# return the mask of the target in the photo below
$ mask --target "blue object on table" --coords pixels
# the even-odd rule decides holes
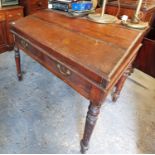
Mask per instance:
[[[92,2],[88,1],[77,1],[79,2],[74,2],[71,4],[71,8],[73,11],[77,11],[90,10],[91,9],[93,5]]]

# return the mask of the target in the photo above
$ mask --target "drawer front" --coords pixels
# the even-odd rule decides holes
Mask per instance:
[[[89,96],[92,86],[92,85],[86,78],[69,67],[65,64],[64,64],[55,58],[50,56],[46,53],[45,52],[40,50],[40,48],[33,46],[35,45],[30,45],[29,43],[24,40],[19,38],[20,37],[16,37],[16,43],[20,48],[21,49],[30,56],[34,59],[41,64],[50,71],[65,82],[77,91],[82,95],[89,99],[90,96]]]
[[[48,1],[46,0],[33,0],[35,1],[31,1],[30,4],[30,8],[31,12],[34,12],[39,10],[48,8]]]
[[[12,10],[8,12],[7,13],[7,17],[8,21],[12,21],[17,20],[23,17],[23,10],[22,9],[18,9],[16,10]]]
[[[6,21],[5,20],[5,14],[0,14],[0,22]]]

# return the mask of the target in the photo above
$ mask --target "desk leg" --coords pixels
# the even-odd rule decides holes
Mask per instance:
[[[88,149],[89,141],[91,136],[97,120],[98,116],[100,112],[100,106],[94,106],[91,101],[90,103],[87,114],[84,133],[83,140],[82,138],[80,145],[81,143],[81,153],[86,153],[86,152]]]
[[[18,80],[21,81],[22,79],[21,67],[20,60],[20,54],[19,49],[15,47],[14,49],[15,53],[15,57],[16,67]]]
[[[132,74],[130,73],[133,73],[133,70],[132,65],[130,65],[122,76],[117,83],[115,87],[115,90],[113,94],[112,95],[112,101],[115,102],[116,102],[119,96],[125,82],[128,76]]]

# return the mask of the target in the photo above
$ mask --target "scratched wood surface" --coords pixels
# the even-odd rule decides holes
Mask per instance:
[[[140,43],[144,31],[132,30],[128,29],[124,27],[119,24],[110,24],[106,25],[98,24],[91,22],[85,19],[71,18],[64,15],[53,12],[48,10],[44,10],[20,20],[16,22],[16,24],[11,28],[25,35],[30,42],[34,40],[43,46],[49,54],[56,55],[61,55],[67,63],[72,62],[72,67],[76,66],[75,68],[80,71],[83,71],[83,74],[86,74],[92,78],[96,78],[96,81],[101,81],[103,78],[109,81],[116,71],[124,61],[126,61],[129,55],[136,45],[135,44]],[[80,66],[82,66],[80,70]]]

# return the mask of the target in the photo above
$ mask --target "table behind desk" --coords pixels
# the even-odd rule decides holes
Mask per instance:
[[[121,7],[119,11],[118,6],[118,1],[113,1],[108,3],[106,7],[106,13],[109,14],[116,15],[118,12],[118,15],[119,19],[122,15],[126,15],[131,19],[133,16],[135,12],[137,5],[137,1],[133,0],[120,0],[120,7]],[[153,16],[155,13],[155,2],[154,0],[152,1],[147,1],[146,3],[144,2],[141,8],[141,14],[140,16],[142,21],[149,22],[151,23]]]

